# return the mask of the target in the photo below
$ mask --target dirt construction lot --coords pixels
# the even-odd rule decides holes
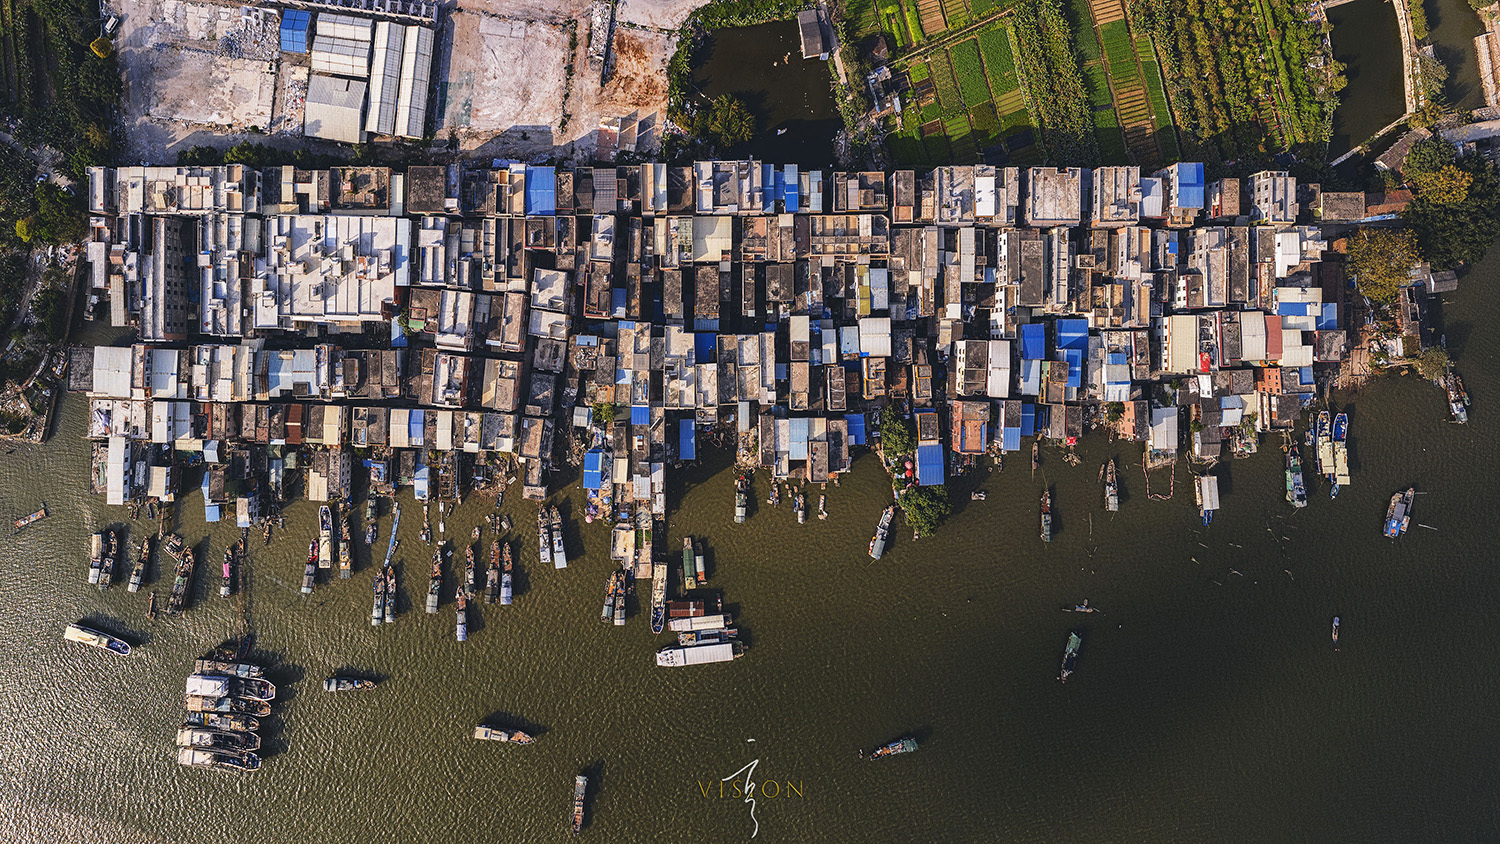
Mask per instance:
[[[703,0],[621,0],[612,44],[613,70],[605,84],[588,59],[593,3],[586,0],[462,0],[442,16],[428,123],[439,146],[454,136],[464,154],[480,157],[591,159],[597,150],[600,124],[618,125],[622,149],[633,140],[641,152],[653,150],[666,103],[665,66],[675,46],[675,30]],[[117,41],[125,82],[124,119],[131,160],[170,164],[179,149],[202,142],[223,148],[262,129],[271,133],[257,138],[282,147],[301,145],[301,97],[306,85],[306,58],[278,52],[276,12],[225,0],[109,0],[122,22]]]

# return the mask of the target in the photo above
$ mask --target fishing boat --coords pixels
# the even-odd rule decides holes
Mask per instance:
[[[557,507],[553,505],[551,511],[552,555],[553,564],[557,568],[566,568],[568,562],[565,551],[563,532],[563,522]]]
[[[684,537],[682,560],[682,580],[684,589],[690,589],[698,582],[695,567],[696,560],[690,537]]]
[[[1106,510],[1110,512],[1118,512],[1119,506],[1118,485],[1115,460],[1110,459],[1105,470],[1105,498]]]
[[[222,575],[220,591],[220,597],[226,599],[230,597],[232,593],[233,563],[234,557],[232,549],[226,549],[224,555],[222,566]]]
[[[1349,423],[1348,415],[1340,412],[1334,419],[1332,430],[1333,484],[1330,490],[1330,496],[1335,497],[1341,488],[1348,485],[1350,481],[1347,450],[1347,438]]]
[[[84,644],[103,649],[120,656],[129,656],[132,652],[132,647],[126,642],[118,638],[79,624],[70,624],[65,627],[63,636],[64,640]]]
[[[393,523],[389,538],[387,551],[384,562],[384,567],[389,568],[397,544],[397,535],[399,527],[400,515],[400,505],[393,500]]]
[[[195,561],[192,549],[182,543],[179,537],[174,534],[173,538],[177,540],[177,546],[180,550],[171,594],[169,598],[168,615],[176,615],[181,612],[185,603],[187,590]]]
[[[466,554],[465,573],[462,588],[466,590],[472,590],[477,587],[477,577],[474,551],[472,543],[466,546]]]
[[[178,729],[176,737],[177,746],[241,752],[258,750],[261,745],[260,737],[253,733],[220,730],[215,728],[187,725]]]
[[[242,714],[263,717],[270,715],[270,706],[268,702],[229,697],[211,697],[185,694],[184,702],[185,708],[190,712],[220,713],[227,714]]]
[[[456,640],[460,642],[466,641],[468,629],[467,622],[467,606],[468,598],[467,591],[460,588],[456,597]]]
[[[232,662],[209,659],[194,660],[193,673],[198,674],[207,674],[246,678],[260,678],[264,676],[264,667],[253,664]]]
[[[794,496],[793,507],[799,524],[805,524],[807,514],[805,496],[803,493],[799,492]]]
[[[600,622],[605,623],[612,622],[616,597],[616,583],[621,570],[615,570],[610,573],[606,583],[606,593],[602,606]]]
[[[256,754],[248,752],[236,752],[187,747],[178,748],[177,757],[178,764],[187,767],[248,772],[260,769],[261,761]]]
[[[318,550],[316,542],[310,542],[309,546],[308,557],[305,568],[301,588],[301,594],[312,594],[318,563]]]
[[[366,497],[365,501],[364,516],[364,520],[368,523],[374,523],[378,517],[378,503],[374,495]]]
[[[1455,422],[1462,424],[1466,424],[1468,420],[1467,409],[1468,401],[1457,375],[1450,370],[1444,377],[1442,383],[1446,393],[1449,406]]]
[[[148,595],[148,601],[146,613],[148,620],[155,620],[157,617],[156,598],[156,594],[154,591]]]
[[[517,730],[508,731],[483,725],[474,727],[473,738],[477,740],[494,741],[504,743],[510,743],[522,745],[530,745],[534,743],[535,739],[527,733]]]
[[[16,532],[48,516],[48,512],[44,503],[40,509],[24,517],[14,520],[13,524]]]
[[[1330,484],[1330,497],[1336,497],[1338,491],[1333,488],[1336,481],[1336,477],[1334,469],[1334,457],[1331,415],[1329,411],[1324,410],[1319,412],[1314,428],[1315,457],[1318,465],[1319,474]]]
[[[908,737],[903,737],[877,749],[867,756],[861,750],[860,757],[871,761],[895,755],[914,752],[918,749],[918,744],[915,739]]]
[[[386,624],[394,624],[397,608],[396,576],[394,568],[387,562],[383,567],[385,583],[384,620]]]
[[[384,616],[385,596],[386,586],[384,572],[377,571],[373,578],[373,600],[370,620],[371,626],[378,626],[382,623]]]
[[[617,572],[614,588],[614,612],[613,621],[615,626],[624,626],[626,619],[626,594],[629,582],[629,569],[622,569]]]
[[[1415,490],[1414,487],[1393,494],[1389,505],[1384,527],[1384,535],[1389,538],[1396,538],[1405,533],[1409,525],[1411,508],[1414,500]]]
[[[103,557],[99,575],[98,585],[101,590],[106,590],[112,585],[115,566],[120,552],[119,531],[113,530],[106,530],[107,547]]]
[[[238,732],[253,732],[258,730],[260,726],[259,720],[253,716],[228,713],[188,712],[185,716],[185,724],[192,726],[201,726]]]
[[[445,502],[439,499],[438,504],[438,531],[440,536],[445,536],[446,532],[445,521]]]
[[[185,694],[206,697],[229,697],[241,699],[268,702],[274,699],[277,692],[274,684],[263,678],[254,678],[212,674],[193,674],[188,676],[185,685]]]
[[[498,593],[501,571],[501,561],[500,542],[498,538],[492,541],[489,566],[485,591],[485,603],[494,604]]]
[[[673,600],[666,603],[666,614],[668,618],[685,618],[702,616],[706,614],[706,606],[703,600]]]
[[[746,522],[750,482],[748,475],[742,474],[736,479],[735,494],[734,522],[738,524]]]
[[[327,504],[319,507],[319,531],[318,548],[319,554],[318,565],[319,569],[332,569],[334,552],[332,547],[333,539],[332,533],[333,527],[331,509]]]
[[[653,634],[661,634],[665,622],[666,606],[667,566],[659,562],[654,562],[652,568],[652,604],[650,625]]]
[[[1040,533],[1041,539],[1045,542],[1050,542],[1052,538],[1052,520],[1050,490],[1045,490],[1041,496],[1040,513]]]
[[[1080,636],[1075,632],[1070,632],[1062,662],[1059,678],[1061,682],[1066,682],[1073,672],[1081,642]]]
[[[767,500],[768,505],[775,506],[779,504],[780,500],[780,484],[773,479],[771,486],[771,490]]]
[[[442,576],[441,569],[442,546],[440,542],[438,549],[434,553],[429,584],[429,589],[426,600],[426,613],[431,614],[437,613]]]
[[[423,524],[419,536],[420,540],[425,544],[430,544],[432,540],[429,505],[424,503],[423,509],[424,515]],[[392,535],[394,536],[394,530]]]
[[[672,618],[667,621],[667,629],[674,633],[690,631],[726,630],[734,621],[730,613],[717,612],[709,614]]]
[[[1082,603],[1069,608],[1064,608],[1064,611],[1082,613],[1094,613],[1102,611],[1091,605],[1088,599],[1084,599]]]
[[[680,646],[669,646],[658,651],[656,655],[656,664],[660,667],[679,667],[727,662],[742,657],[744,650],[743,643],[734,640],[728,642],[684,647]]]
[[[505,605],[511,605],[513,597],[512,564],[511,546],[508,541],[502,545],[503,569],[501,580],[501,587],[500,604]]]
[[[143,538],[140,549],[139,556],[128,583],[127,591],[131,593],[137,593],[142,585],[149,559],[151,547],[150,542],[151,538],[149,534]]]
[[[677,632],[678,645],[686,646],[723,643],[738,637],[738,629],[726,629],[692,630]]]
[[[575,779],[572,828],[573,834],[577,835],[583,826],[584,816],[584,804],[587,787],[587,777],[579,774]]]
[[[821,520],[826,520],[828,516],[825,506],[826,502],[826,495],[820,494],[818,505],[818,518]]]
[[[879,560],[883,555],[888,539],[890,527],[896,511],[896,504],[891,504],[885,508],[877,525],[877,529],[870,542],[869,549],[869,555],[874,559]]]
[[[340,575],[341,579],[350,579],[352,572],[352,559],[351,526],[352,514],[344,512],[340,521],[340,539],[337,550]]]
[[[374,689],[377,684],[373,680],[344,677],[328,677],[323,682],[323,689],[328,692],[357,691]]]
[[[538,519],[538,534],[540,559],[543,565],[552,564],[552,546],[550,532],[550,523],[545,508],[539,508]]]
[[[702,586],[706,584],[707,579],[705,562],[702,550],[702,542],[701,540],[696,543],[695,550],[694,565],[698,585]]]
[[[104,538],[102,532],[96,532],[91,535],[90,544],[90,553],[88,583],[95,586],[99,583],[103,563],[104,547]]]
[[[378,532],[377,525],[374,521],[369,521],[367,524],[364,541],[367,546],[372,548],[377,539]]]
[[[1296,508],[1303,508],[1307,506],[1307,493],[1303,478],[1301,461],[1298,449],[1294,444],[1286,451],[1286,468],[1285,472],[1286,488],[1286,500]]]
[[[1340,618],[1336,615],[1332,621],[1331,637],[1334,648],[1337,652],[1339,643],[1339,636]]]
[[[1035,441],[1033,443],[1031,457],[1031,468],[1033,475],[1039,466],[1039,443]]]

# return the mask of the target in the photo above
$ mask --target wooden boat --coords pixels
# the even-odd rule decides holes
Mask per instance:
[[[185,718],[185,723],[190,726],[201,726],[224,730],[239,732],[253,732],[258,730],[260,726],[259,720],[255,716],[227,713],[187,712]]]
[[[1070,632],[1062,662],[1059,680],[1065,682],[1073,672],[1081,642],[1080,636],[1075,632]]]
[[[208,659],[194,660],[193,674],[211,674],[252,679],[264,677],[264,667],[253,664],[232,662]]]
[[[915,739],[908,737],[903,737],[879,748],[872,752],[867,758],[862,750],[860,756],[871,761],[895,755],[914,752],[918,749],[918,744]]]
[[[113,583],[115,565],[120,553],[119,531],[113,530],[106,530],[107,547],[103,557],[99,576],[98,585],[101,590],[107,590]]]
[[[222,575],[220,593],[221,598],[229,598],[232,592],[233,574],[233,562],[234,558],[232,549],[226,549],[224,553],[224,557],[222,565]]]
[[[426,613],[435,614],[438,608],[442,577],[441,567],[442,545],[440,544],[433,557],[429,585],[429,589],[426,600]]]
[[[432,536],[430,524],[430,515],[429,506],[425,502],[423,507],[424,513],[423,524],[419,536],[420,540],[424,543],[430,543],[432,540]],[[392,535],[394,539],[394,530]]]
[[[474,548],[472,544],[466,545],[466,559],[465,574],[462,586],[463,589],[470,590],[477,588],[477,578]]]
[[[184,697],[185,708],[190,712],[222,713],[243,714],[263,717],[270,715],[270,706],[268,702],[230,697],[209,697],[189,694]]]
[[[587,788],[587,777],[579,774],[575,779],[572,828],[573,834],[577,835],[583,826],[584,818],[584,805]]]
[[[352,570],[351,514],[346,512],[342,514],[340,541],[338,547],[338,562],[341,580],[351,578]]]
[[[44,503],[40,509],[24,517],[14,520],[14,529],[18,531],[48,516],[48,512]]]
[[[126,642],[118,638],[79,624],[68,624],[65,629],[63,636],[65,640],[103,649],[120,656],[130,656],[133,648]]]
[[[319,509],[318,567],[322,569],[332,569],[334,550],[332,546],[333,542],[333,524],[331,511],[329,505],[322,505]]]
[[[1045,542],[1050,542],[1052,538],[1052,518],[1050,502],[1050,490],[1043,492],[1041,499],[1040,512],[1040,533],[1041,539]]]
[[[485,603],[494,604],[497,599],[501,572],[501,561],[500,542],[498,538],[492,541],[489,568],[487,572],[485,595]]]
[[[1336,615],[1332,621],[1331,638],[1334,646],[1334,650],[1338,651],[1339,639],[1340,618]]]
[[[149,621],[157,619],[156,594],[154,591],[149,594],[146,615]]]
[[[556,568],[566,568],[568,561],[566,556],[563,532],[563,522],[557,507],[552,506],[550,513],[552,540],[552,555],[553,563]]]
[[[695,568],[696,560],[692,545],[691,537],[684,537],[682,556],[682,580],[684,589],[691,589],[698,581]]]
[[[460,588],[456,597],[456,638],[460,643],[467,640],[467,593],[465,589]]]
[[[185,604],[187,588],[191,579],[194,562],[194,556],[191,548],[182,543],[180,538],[174,534],[171,538],[177,540],[176,544],[180,552],[176,568],[172,590],[169,600],[168,615],[176,615],[181,612]],[[169,538],[169,547],[172,542]]]
[[[388,561],[384,566],[385,589],[384,620],[386,624],[394,624],[397,607],[396,575],[393,568]]]
[[[127,591],[131,593],[137,593],[142,585],[149,559],[151,547],[150,542],[151,538],[149,534],[142,539],[139,556],[128,583]]]
[[[103,532],[96,532],[91,535],[90,544],[90,554],[88,580],[89,585],[98,585],[103,564],[104,550],[104,541]]]
[[[1105,472],[1105,496],[1106,510],[1110,512],[1117,512],[1119,508],[1118,486],[1115,460],[1111,459],[1108,463]]]
[[[357,691],[374,689],[377,684],[373,680],[342,677],[328,677],[323,682],[323,689],[328,692]]]
[[[552,547],[550,531],[550,523],[545,508],[539,508],[538,521],[538,534],[540,559],[543,565],[552,564]]]
[[[275,698],[277,691],[275,685],[267,679],[213,674],[193,674],[188,677],[185,683],[185,694],[206,697],[227,697],[268,702]]]
[[[383,571],[376,571],[373,578],[373,600],[370,620],[371,626],[378,626],[383,622],[385,599],[386,583]]]
[[[318,565],[318,547],[316,542],[310,542],[308,558],[306,562],[301,588],[301,594],[312,594]]]
[[[700,539],[696,544],[694,555],[694,564],[698,586],[706,585],[707,580],[704,556],[702,552],[702,542]]]
[[[177,746],[241,752],[258,750],[261,745],[260,737],[252,732],[226,731],[210,727],[202,727],[194,725],[186,725],[178,729],[176,737]]]
[[[249,772],[258,770],[262,762],[255,753],[223,751],[191,747],[178,748],[177,760],[179,765],[200,768]]]
[[[511,605],[513,597],[512,566],[511,544],[507,541],[502,545],[503,566],[500,601],[501,605]]]
[[[474,727],[473,738],[477,740],[493,741],[523,745],[530,745],[534,743],[535,738],[526,733],[518,730],[510,731],[493,728],[483,725]]]

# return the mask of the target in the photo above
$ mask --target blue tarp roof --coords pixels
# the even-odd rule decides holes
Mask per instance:
[[[783,169],[780,180],[782,184],[780,188],[784,205],[785,213],[797,213],[800,209],[800,190],[797,175],[797,169],[795,165],[786,165]]]
[[[1039,323],[1033,323],[1020,326],[1021,342],[1021,359],[1026,360],[1039,360],[1045,357],[1045,326]]]
[[[1318,319],[1316,327],[1320,330],[1332,330],[1338,328],[1337,311],[1337,303],[1325,303],[1322,307],[1321,314]]]
[[[391,339],[390,343],[392,348],[406,348],[407,344],[407,340],[404,332],[396,318],[392,318],[391,323]]]
[[[636,425],[649,425],[650,421],[650,411],[649,406],[631,406],[631,424]]]
[[[701,332],[694,335],[695,362],[699,364],[715,362],[715,354],[717,346],[717,337],[715,333]]]
[[[427,500],[429,496],[429,484],[430,470],[428,466],[423,465],[416,468],[413,481],[414,495],[417,500]]]
[[[682,419],[679,423],[679,459],[684,460],[696,460],[696,429],[692,419]]]
[[[408,417],[408,438],[411,443],[416,444],[422,444],[424,435],[425,411],[416,410],[410,413]]]
[[[597,449],[586,452],[584,462],[582,485],[587,490],[596,491],[602,488],[602,478],[603,452]]]
[[[771,212],[774,208],[774,203],[778,197],[777,180],[772,164],[761,164],[761,176],[762,186],[760,199],[762,212]]]
[[[308,33],[310,22],[310,12],[304,10],[290,9],[283,9],[280,26],[280,47],[282,51],[304,54],[308,52]]]
[[[1306,316],[1310,314],[1311,304],[1300,302],[1277,302],[1277,314],[1283,316]]]
[[[625,314],[628,304],[628,291],[624,288],[611,288],[611,295],[612,313],[618,316]]]
[[[1177,171],[1177,185],[1178,189],[1177,206],[1181,208],[1203,209],[1205,203],[1204,190],[1204,164],[1194,162],[1183,162],[1176,165]]]
[[[866,420],[864,414],[859,413],[846,414],[844,418],[848,427],[849,445],[866,445]]]
[[[555,215],[556,175],[552,167],[528,166],[526,170],[525,193],[525,215]]]
[[[1031,436],[1035,435],[1036,427],[1036,412],[1035,405],[1029,402],[1022,405],[1021,429],[1020,430],[1021,436]]]
[[[1008,452],[1015,452],[1020,450],[1021,429],[1017,428],[1006,428],[1002,430],[1002,450]]]
[[[1077,349],[1070,348],[1061,350],[1062,357],[1068,362],[1069,368],[1067,386],[1074,389],[1081,385],[1084,351]]]
[[[1111,352],[1106,354],[1106,363],[1110,365],[1126,365],[1128,362],[1127,356],[1121,352]]]
[[[1022,395],[1039,395],[1041,388],[1041,360],[1021,360],[1018,382],[1019,390]]]
[[[1083,318],[1070,318],[1056,320],[1057,340],[1057,348],[1062,349],[1075,349],[1086,350],[1088,339],[1088,320]]]
[[[917,447],[916,457],[917,479],[920,485],[940,485],[944,483],[944,461],[942,447],[938,444],[924,444]]]

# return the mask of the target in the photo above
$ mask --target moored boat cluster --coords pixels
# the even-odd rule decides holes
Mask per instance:
[[[193,672],[186,680],[184,701],[186,716],[176,735],[178,764],[189,767],[238,771],[257,771],[260,767],[260,718],[269,715],[277,692],[275,686],[264,677],[264,668],[256,664],[209,659],[194,661]]]

